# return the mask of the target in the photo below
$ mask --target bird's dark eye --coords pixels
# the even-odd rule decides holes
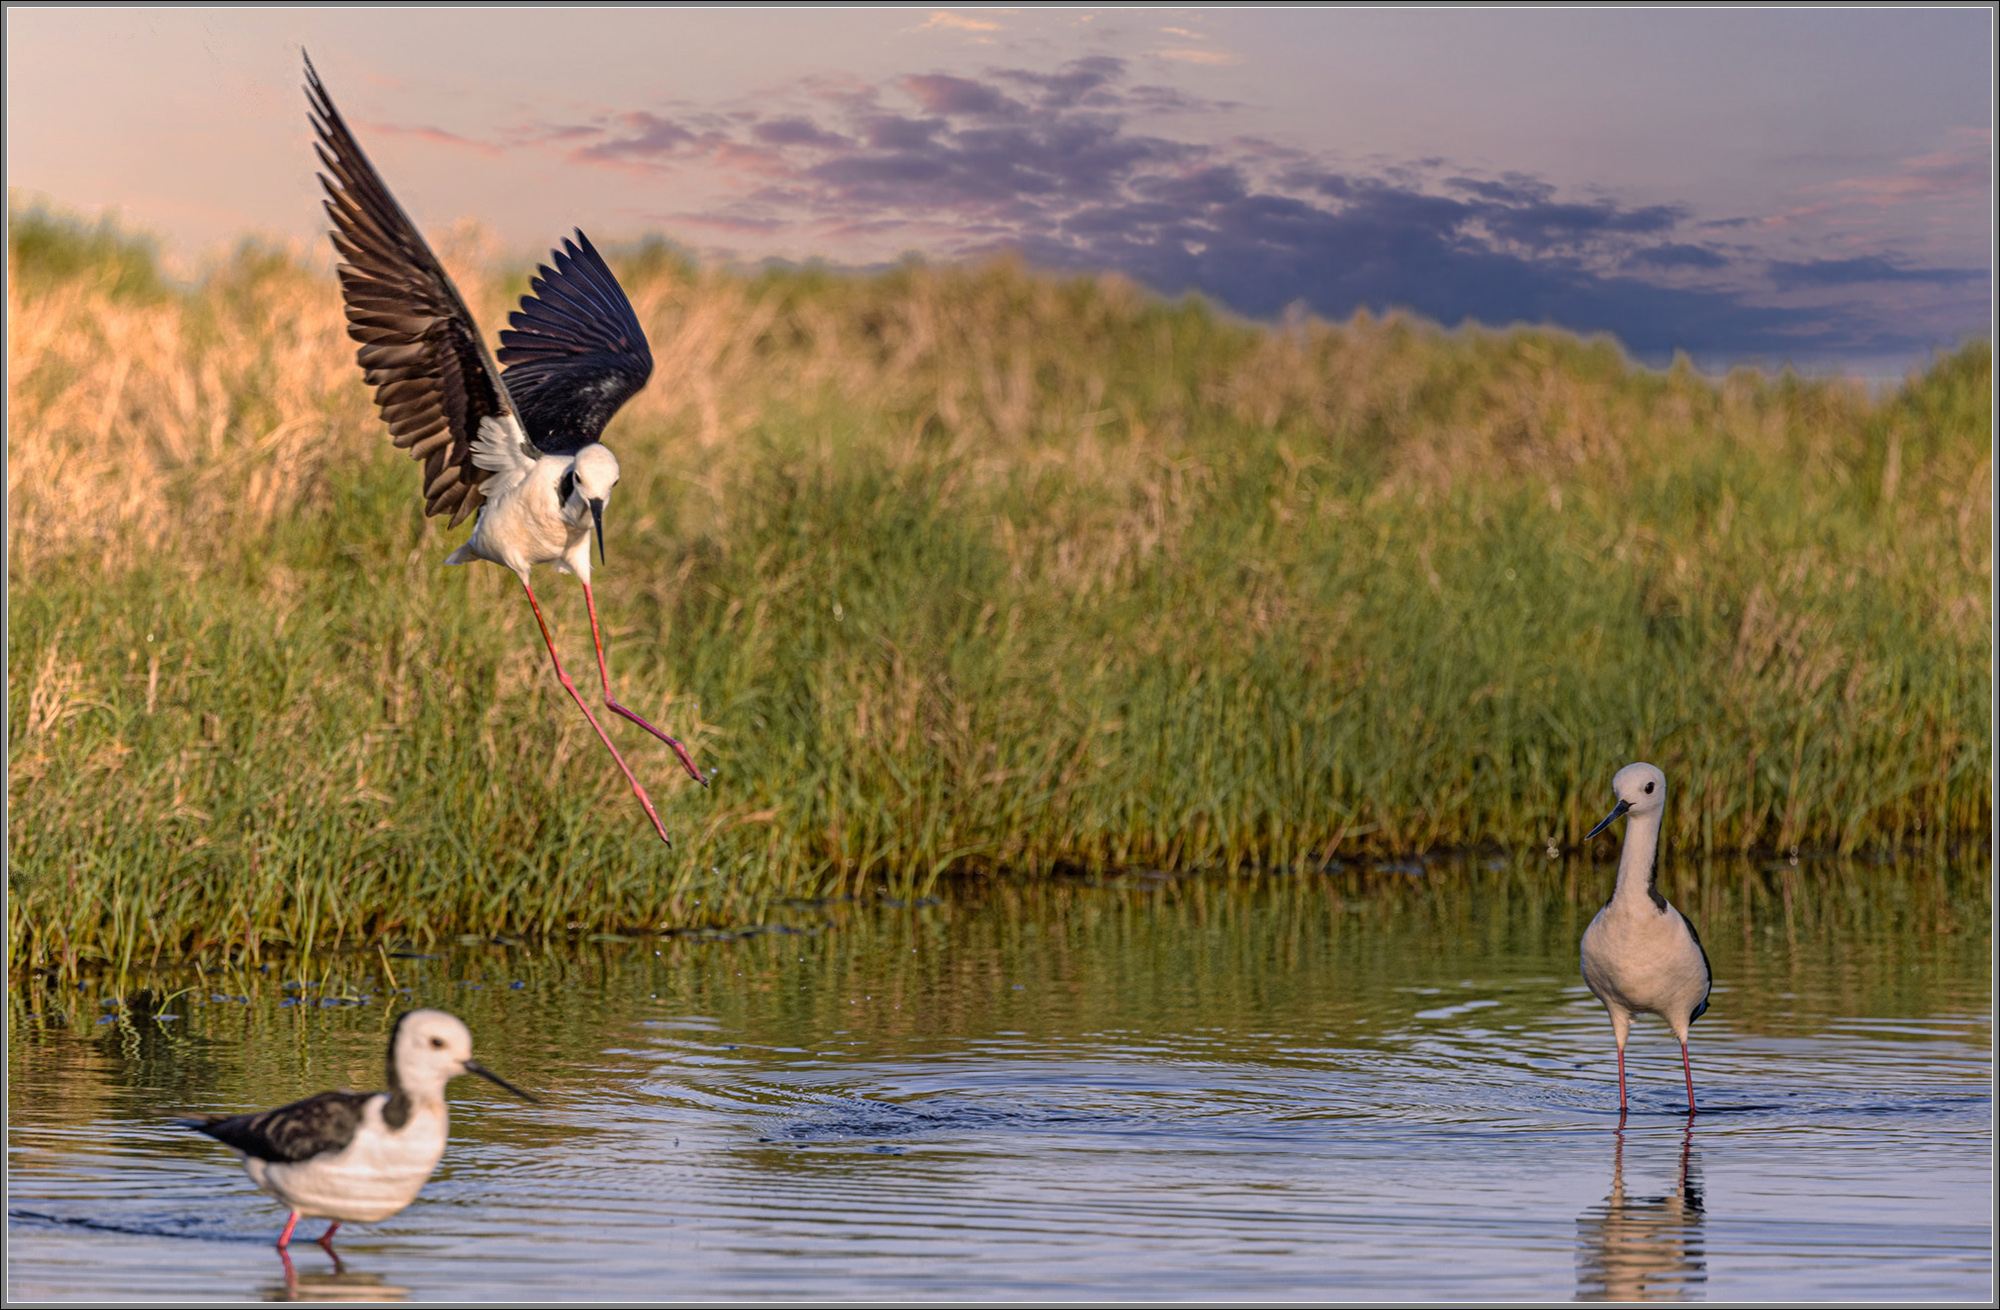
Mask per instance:
[[[1655,786],[1653,782],[1649,781],[1644,788],[1645,793],[1650,794],[1654,792]]]
[[[575,484],[575,472],[571,470],[564,473],[559,481],[558,490],[559,502],[565,504],[573,493]]]
[[[438,1049],[442,1049],[447,1044],[440,1038],[433,1037],[431,1040],[431,1047]]]

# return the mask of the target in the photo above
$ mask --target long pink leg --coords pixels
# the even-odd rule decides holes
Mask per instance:
[[[331,1242],[334,1234],[341,1224],[335,1220],[317,1241],[321,1246],[331,1249]]]
[[[294,1230],[301,1216],[297,1210],[291,1212],[287,1224],[278,1239],[276,1245],[280,1251],[284,1251],[288,1246]]]
[[[624,761],[590,709],[577,692],[570,677],[562,667],[545,620],[530,586],[523,578],[524,588],[536,617],[560,682],[585,715],[628,781],[663,841],[671,846],[671,840],[658,817],[650,798]]]
[[[1684,1074],[1686,1078],[1690,1117],[1696,1113],[1694,1093],[1692,1084],[1691,1069],[1686,1043],[1682,1041],[1681,1046],[1684,1064]]]
[[[643,728],[671,747],[690,776],[703,786],[707,786],[707,780],[692,760],[689,753],[682,744],[615,700],[610,689],[606,659],[601,639],[592,590],[588,583],[583,583],[606,706],[614,712]]]
[[[1618,1047],[1618,1069],[1620,1097],[1621,1121],[1627,1110],[1626,1080],[1625,1076],[1624,1047],[1621,1043]]]

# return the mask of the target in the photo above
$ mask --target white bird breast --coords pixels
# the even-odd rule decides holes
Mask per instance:
[[[444,1152],[449,1117],[441,1102],[433,1106],[413,1106],[410,1119],[401,1130],[391,1130],[381,1116],[389,1097],[384,1093],[370,1100],[353,1142],[341,1151],[324,1153],[302,1162],[280,1163],[244,1158],[246,1173],[261,1190],[302,1215],[341,1222],[374,1223],[398,1213],[413,1201],[434,1171]]]
[[[1674,1023],[1683,1023],[1708,990],[1709,982],[1701,951],[1678,911],[1670,906],[1660,911],[1644,900],[1635,907],[1621,907],[1615,902],[1601,910],[1584,934],[1581,954],[1585,981],[1595,995],[1632,1013],[1656,1013]]]
[[[473,462],[490,473],[480,487],[485,498],[470,538],[446,559],[447,566],[481,559],[507,566],[526,582],[533,565],[546,564],[589,580],[588,545],[591,532],[587,521],[571,522],[558,494],[560,480],[573,462],[572,456],[535,456],[513,419],[484,419],[473,448]]]

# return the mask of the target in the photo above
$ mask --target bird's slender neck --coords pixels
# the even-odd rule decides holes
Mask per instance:
[[[412,1108],[412,1099],[405,1087],[393,1053],[387,1062],[387,1088],[390,1099],[383,1109],[384,1122],[393,1130],[399,1130],[407,1124]]]
[[[1628,904],[1650,900],[1656,908],[1663,908],[1666,903],[1656,889],[1657,857],[1663,811],[1656,809],[1648,813],[1631,815],[1628,819],[1612,902]]]
[[[387,1073],[387,1090],[390,1099],[383,1109],[384,1121],[392,1130],[400,1130],[408,1123],[414,1111],[423,1107],[443,1104],[444,1084],[434,1077],[427,1077],[423,1070],[414,1078],[405,1078],[392,1055],[388,1062]]]

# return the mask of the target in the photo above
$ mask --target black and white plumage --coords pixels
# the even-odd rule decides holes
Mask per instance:
[[[471,1033],[458,1018],[438,1010],[415,1010],[400,1016],[390,1036],[387,1065],[388,1091],[369,1093],[329,1091],[265,1112],[183,1121],[233,1150],[258,1188],[290,1208],[290,1217],[276,1245],[285,1249],[301,1216],[322,1217],[333,1221],[319,1240],[325,1245],[342,1222],[378,1222],[402,1210],[414,1199],[442,1157],[449,1127],[444,1089],[451,1078],[468,1073],[480,1076],[533,1103],[535,1098],[471,1060]]]
[[[1713,980],[1710,964],[1693,925],[1658,892],[1656,860],[1667,798],[1664,772],[1649,763],[1632,763],[1613,776],[1616,808],[1585,837],[1590,840],[1621,816],[1628,820],[1614,893],[1585,931],[1581,945],[1582,972],[1589,989],[1606,1005],[1617,1045],[1621,1117],[1627,1108],[1624,1056],[1632,1015],[1651,1012],[1667,1020],[1682,1048],[1689,1114],[1696,1112],[1687,1042],[1690,1024],[1707,1010]]]
[[[308,58],[307,91],[333,233],[350,336],[361,344],[356,356],[394,441],[422,463],[426,515],[449,514],[451,526],[476,512],[472,536],[446,559],[447,565],[486,560],[510,568],[522,582],[561,683],[597,731],[663,840],[668,836],[648,796],[562,667],[529,577],[535,565],[577,575],[586,593],[605,706],[668,744],[694,781],[707,781],[684,746],[612,697],[591,584],[590,538],[603,562],[603,515],[620,467],[599,438],[610,419],[649,379],[654,363],[642,328],[615,276],[580,229],[542,266],[503,333],[497,364],[458,290],[345,125]]]

